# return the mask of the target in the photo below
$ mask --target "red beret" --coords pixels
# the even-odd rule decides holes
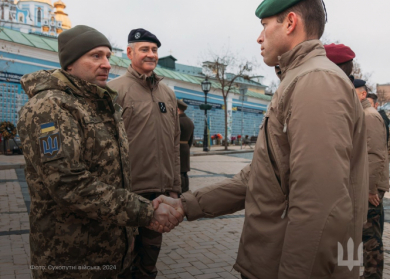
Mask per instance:
[[[345,44],[335,44],[333,43],[328,45],[324,45],[326,52],[327,57],[334,63],[337,64],[341,64],[350,61],[355,58],[355,53],[349,47],[344,45]]]

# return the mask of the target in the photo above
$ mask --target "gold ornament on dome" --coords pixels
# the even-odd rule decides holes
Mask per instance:
[[[66,7],[66,5],[60,0],[54,3],[55,10],[56,9],[54,13],[57,21],[61,21],[62,23],[62,28],[65,29],[70,29],[71,27],[71,22],[68,16],[69,15],[65,13],[64,10]]]

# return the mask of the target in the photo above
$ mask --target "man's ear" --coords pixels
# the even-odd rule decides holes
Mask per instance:
[[[298,17],[296,13],[292,12],[290,12],[287,16],[285,22],[286,26],[285,26],[287,29],[287,33],[288,35],[294,32],[298,24]]]
[[[133,58],[133,50],[129,45],[127,48],[127,55],[130,60]]]

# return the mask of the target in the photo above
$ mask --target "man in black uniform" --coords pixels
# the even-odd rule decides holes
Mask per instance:
[[[181,132],[180,141],[180,155],[181,177],[181,183],[182,193],[189,191],[189,179],[187,173],[190,169],[190,148],[193,142],[193,137],[194,125],[190,118],[186,116],[184,112],[187,108],[187,104],[180,100],[177,100],[179,118],[180,122],[180,128]]]

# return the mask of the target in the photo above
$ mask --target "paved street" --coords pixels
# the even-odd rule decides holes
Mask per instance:
[[[241,278],[232,268],[236,258],[239,241],[244,219],[244,210],[231,215],[224,216],[214,219],[206,219],[190,222],[186,221],[170,233],[164,235],[163,245],[158,262],[159,274],[158,278],[195,278],[199,279],[218,278]],[[29,223],[27,209],[30,205],[29,195],[24,177],[23,169],[7,169],[8,165],[18,166],[23,164],[23,156],[0,156],[0,279],[17,278],[30,278],[29,259]],[[192,169],[190,173],[190,190],[195,190],[231,177],[252,160],[252,153],[237,154],[206,156],[192,156]],[[385,199],[386,217],[384,237],[385,253],[385,271],[384,278],[390,278],[390,204],[390,197],[388,193]]]

